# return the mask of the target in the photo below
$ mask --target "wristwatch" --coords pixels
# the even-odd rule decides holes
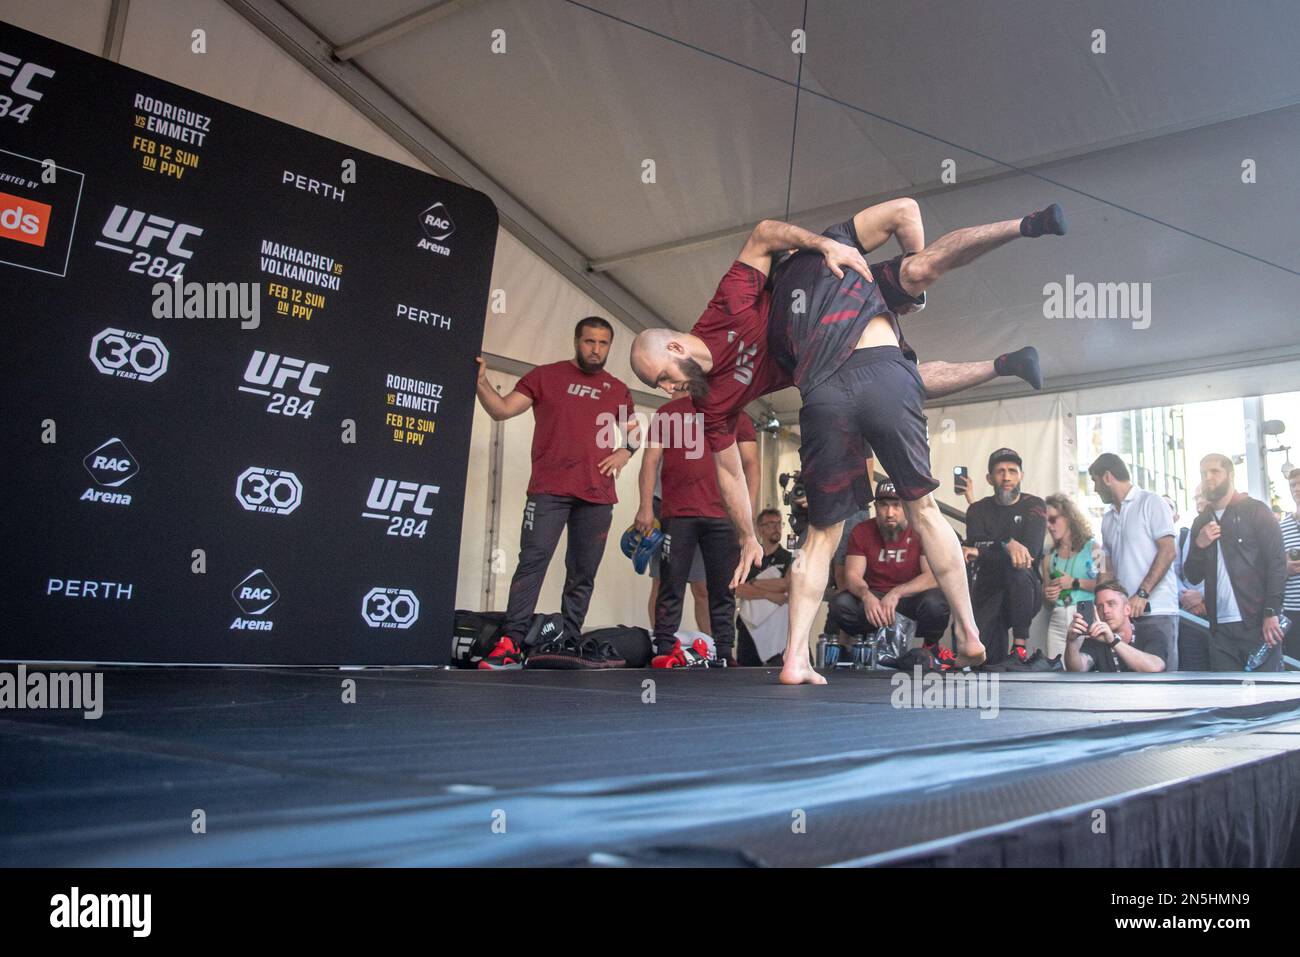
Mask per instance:
[[[1114,641],[1107,644],[1110,649],[1114,649],[1117,645],[1121,643],[1122,639],[1117,635],[1114,637]]]
[[[1150,596],[1149,592],[1144,588],[1139,588],[1135,593],[1135,597],[1141,598],[1145,600],[1149,600]]]

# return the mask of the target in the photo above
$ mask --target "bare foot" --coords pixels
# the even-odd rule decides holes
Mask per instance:
[[[987,657],[985,648],[977,638],[963,640],[959,645],[954,664],[956,668],[977,667],[985,663]]]
[[[819,674],[806,663],[801,664],[787,663],[780,672],[779,679],[781,683],[791,685],[806,684],[823,685],[827,683],[826,678]]]

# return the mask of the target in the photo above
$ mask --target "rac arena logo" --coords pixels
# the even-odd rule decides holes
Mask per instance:
[[[444,256],[449,256],[451,252],[450,248],[441,244],[455,232],[455,226],[450,214],[442,202],[437,202],[425,210],[420,215],[420,225],[425,237],[416,244],[420,248]]]
[[[112,437],[83,458],[83,465],[96,484],[108,489],[118,489],[140,472],[138,462],[119,438]],[[131,505],[132,495],[116,491],[106,492],[96,488],[86,488],[80,500],[127,506]]]
[[[38,202],[31,199],[0,192],[0,237],[41,247],[45,245],[52,209],[50,205]]]
[[[232,592],[232,597],[244,615],[253,617],[236,617],[230,626],[230,630],[249,630],[272,631],[274,625],[273,621],[261,617],[280,599],[280,593],[267,574],[260,568],[254,570],[235,586]]]

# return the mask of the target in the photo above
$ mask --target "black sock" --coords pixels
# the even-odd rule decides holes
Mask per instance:
[[[1027,237],[1037,237],[1045,235],[1065,235],[1067,229],[1065,217],[1059,204],[1052,204],[1044,209],[1026,216],[1021,220],[1020,227],[1021,235]]]
[[[1029,383],[1035,390],[1042,389],[1042,380],[1038,354],[1034,346],[1027,346],[1014,352],[998,356],[994,361],[996,374],[1000,376],[1016,376]]]

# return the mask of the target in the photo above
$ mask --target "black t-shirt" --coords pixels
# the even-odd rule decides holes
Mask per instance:
[[[1130,672],[1134,670],[1120,659],[1116,650],[1104,643],[1091,638],[1085,638],[1080,651],[1091,656],[1094,663],[1093,671],[1107,673]],[[1172,635],[1166,637],[1160,630],[1144,633],[1135,630],[1133,647],[1140,651],[1160,658],[1167,665],[1172,652]]]
[[[780,545],[769,555],[765,555],[759,566],[755,568],[751,568],[745,581],[750,582],[759,574],[769,568],[774,566],[778,567],[783,577],[787,574],[793,559],[792,553]]]
[[[1013,539],[1026,547],[1033,559],[1035,569],[1043,553],[1046,528],[1046,506],[1043,499],[1023,492],[1015,504],[1006,506],[999,504],[994,496],[987,497],[972,504],[967,511],[967,546],[980,548],[981,559],[1002,552],[1002,543]]]
[[[1132,670],[1124,662],[1120,660],[1116,651],[1104,643],[1091,638],[1085,638],[1082,643],[1081,652],[1090,656],[1094,664],[1091,670],[1102,673],[1109,673],[1128,672]]]

